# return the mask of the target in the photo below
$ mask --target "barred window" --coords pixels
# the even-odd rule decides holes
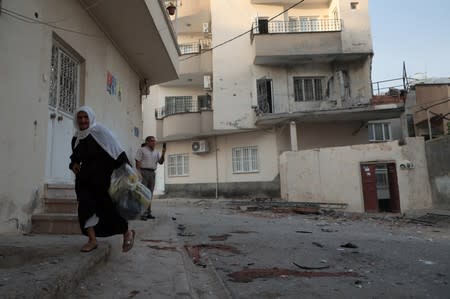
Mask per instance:
[[[323,100],[323,95],[322,78],[308,78],[294,77],[294,87],[295,101],[319,101]]]
[[[188,176],[189,174],[189,155],[187,154],[174,154],[168,156],[168,177],[184,176]]]
[[[49,105],[60,110],[61,111],[70,114],[74,114],[77,106],[79,89],[79,62],[58,45],[53,45],[52,50],[50,72],[50,82]]]
[[[248,147],[237,147],[232,149],[232,165],[233,173],[250,173],[259,171],[258,150],[257,146],[250,146]]]
[[[168,115],[187,112],[196,112],[197,108],[193,105],[192,96],[169,96],[165,98],[165,104],[166,114]]]

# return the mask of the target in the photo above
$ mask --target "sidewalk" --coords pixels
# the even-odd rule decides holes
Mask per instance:
[[[0,247],[0,298],[128,298],[198,298],[193,290],[191,273],[186,268],[186,263],[193,263],[185,256],[183,245],[178,238],[177,223],[172,219],[173,213],[166,211],[158,211],[156,220],[140,221],[130,221],[130,228],[136,230],[136,237],[133,249],[127,253],[122,253],[122,235],[99,240],[99,248],[90,253],[80,253],[80,248],[87,241],[85,236],[39,235],[3,235]]]
[[[74,292],[72,298],[182,298],[195,298],[191,289],[189,276],[185,269],[182,250],[177,238],[176,225],[167,213],[162,214],[158,213],[155,220],[141,221],[131,221],[129,226],[137,232],[134,247],[130,252],[125,254],[121,252],[121,236],[108,239],[112,245],[111,255],[107,264],[97,267],[96,271],[85,279]]]
[[[0,245],[0,298],[66,298],[82,279],[98,265],[106,260],[110,252],[110,244],[101,241],[98,249],[88,254],[83,254],[79,252],[80,246],[87,240],[82,236],[24,235],[2,235],[2,245]]]

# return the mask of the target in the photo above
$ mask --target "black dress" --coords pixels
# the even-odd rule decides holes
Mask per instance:
[[[85,227],[86,221],[95,214],[100,219],[94,229],[97,237],[106,237],[127,232],[128,228],[128,222],[119,215],[108,193],[111,177],[113,170],[128,162],[127,156],[124,152],[115,160],[101,147],[91,135],[89,136],[79,141],[79,144],[74,149],[76,138],[72,138],[72,150],[70,170],[75,163],[81,164],[81,171],[76,176],[75,187],[78,203],[78,216],[81,230],[84,235],[88,235]]]

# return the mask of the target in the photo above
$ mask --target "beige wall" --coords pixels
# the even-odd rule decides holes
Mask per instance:
[[[217,153],[219,169],[219,182],[257,182],[272,181],[278,174],[278,157],[276,139],[274,132],[269,132],[260,131],[256,132],[217,136]],[[167,146],[167,155],[176,154],[189,154],[189,175],[184,177],[168,177],[167,162],[165,164],[165,184],[172,184],[216,183],[216,145],[214,137],[204,138],[209,141],[210,152],[205,154],[198,155],[192,154],[191,141],[169,142]],[[232,147],[258,146],[259,166],[259,172],[255,173],[241,174],[232,174]]]
[[[297,124],[298,149],[302,150],[349,145],[363,144],[368,143],[368,131],[366,125],[361,129],[361,122],[338,122],[334,123],[313,123]],[[278,129],[277,134],[277,138],[279,154],[291,150],[290,135],[290,129],[289,124]]]
[[[431,193],[429,184],[424,142],[422,138],[407,138],[407,145],[400,147],[397,142],[382,143],[310,150],[295,152],[284,152],[280,158],[281,198],[291,201],[313,202],[348,203],[348,211],[363,212],[364,208],[360,168],[361,162],[387,161],[396,163],[400,196],[401,212],[416,209],[431,208]],[[415,168],[411,170],[400,170],[400,163],[405,160],[409,160],[414,164]]]
[[[199,135],[203,133],[211,133],[213,124],[213,116],[212,111],[203,111],[192,113],[184,113],[168,116],[163,119],[159,125],[162,125],[162,130],[161,135],[156,135],[160,138],[166,138],[176,136],[192,136]],[[159,131],[159,128],[156,129]]]
[[[8,231],[25,230],[29,227],[30,214],[38,205],[44,183],[47,143],[48,106],[50,62],[53,30],[49,27],[21,22],[1,13],[0,18],[0,83],[0,145],[0,163],[3,169],[0,175],[0,232]],[[111,128],[118,136],[130,156],[136,150],[140,139],[133,136],[132,129],[137,126],[142,132],[142,113],[138,89],[139,81],[137,76],[107,38],[102,33],[77,1],[58,1],[54,0],[24,1],[3,0],[2,7],[31,16],[37,11],[41,18],[47,20],[56,20],[67,19],[59,25],[98,36],[92,37],[56,30],[57,35],[71,46],[85,61],[85,91],[81,99],[96,111],[98,121]],[[122,92],[122,101],[108,95],[106,91],[106,75],[109,70],[116,77]],[[59,161],[67,166],[69,161]]]

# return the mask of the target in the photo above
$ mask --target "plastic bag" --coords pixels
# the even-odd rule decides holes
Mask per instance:
[[[152,197],[152,192],[141,183],[140,183],[138,174],[129,164],[124,164],[113,172],[111,179],[111,184],[109,189],[109,193],[121,217],[127,220],[131,220],[139,218],[147,209],[150,204]]]

